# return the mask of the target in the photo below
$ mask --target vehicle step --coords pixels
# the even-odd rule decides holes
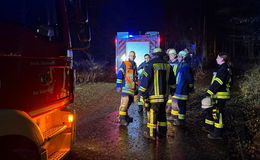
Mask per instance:
[[[62,132],[68,127],[64,124],[64,125],[57,126],[50,129],[44,132],[43,135],[45,139],[49,139],[56,135],[57,135]]]
[[[55,152],[47,158],[49,159],[47,160],[60,160],[61,158],[65,158],[63,157],[71,150],[62,150]]]

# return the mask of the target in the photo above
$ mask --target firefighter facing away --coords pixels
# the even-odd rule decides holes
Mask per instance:
[[[206,96],[207,97],[202,100],[202,104],[208,99],[212,100],[207,102],[212,104],[207,110],[206,108],[207,114],[205,119],[206,129],[209,131],[208,138],[213,139],[219,139],[223,138],[221,136],[224,125],[223,124],[223,111],[227,100],[230,99],[230,95],[231,77],[232,75],[231,70],[231,66],[229,62],[229,58],[227,54],[225,53],[219,53],[219,54],[216,59],[216,61],[219,66],[219,67],[216,73],[214,71],[212,80],[208,90],[207,91]]]
[[[133,121],[132,116],[131,118],[128,114],[128,110],[133,101],[135,92],[136,91],[137,75],[137,67],[135,61],[134,63],[135,57],[135,53],[134,51],[130,51],[128,61],[123,61],[121,65],[117,74],[117,78],[116,87],[117,92],[120,92],[121,90],[121,103],[119,109],[119,119],[120,125],[125,126],[126,126],[131,122]]]
[[[168,102],[167,103],[166,114],[167,112],[167,120],[171,121],[175,119],[177,119],[178,116],[178,112],[176,112],[178,109],[177,103],[175,99],[171,97],[174,95],[170,95],[169,98]],[[170,48],[166,51],[167,55],[168,53],[169,59],[168,63],[172,66],[175,77],[176,77],[177,68],[178,64],[179,63],[177,57],[178,59],[178,55],[175,49],[174,48]]]
[[[151,58],[149,54],[145,54],[144,57],[145,61],[140,64],[137,69],[138,77],[139,84],[141,80],[144,75],[143,76],[143,72],[145,68],[148,64],[148,62],[149,62]],[[139,107],[138,112],[141,113],[143,112],[143,108],[144,102],[143,97],[139,97],[138,104]]]
[[[167,130],[167,126],[165,106],[168,99],[169,92],[169,88],[175,89],[175,78],[172,67],[166,62],[163,58],[165,54],[160,48],[154,48],[152,55],[153,56],[151,61],[149,61],[148,65],[145,69],[143,75],[144,75],[140,83],[139,90],[138,94],[146,98],[148,97],[150,105],[149,116],[147,123],[147,127],[145,133],[144,131],[144,136],[149,139],[156,140],[156,136],[162,138],[166,136]]]
[[[189,94],[193,89],[193,77],[190,66],[189,65],[187,62],[188,53],[183,51],[180,51],[178,54],[178,60],[179,62],[176,73],[176,88],[173,98],[177,100],[178,110],[175,110],[176,108],[172,110],[172,112],[176,117],[178,114],[178,118],[173,120],[173,125],[183,125],[185,121],[186,109],[186,103],[188,99]]]

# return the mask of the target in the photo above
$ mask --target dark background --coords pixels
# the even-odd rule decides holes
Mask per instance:
[[[88,26],[91,31],[91,39],[89,48],[86,52],[95,58],[95,60],[106,63],[114,63],[115,57],[115,47],[114,40],[117,32],[126,31],[132,34],[143,34],[147,31],[159,31],[161,36],[161,46],[164,50],[170,47],[175,47],[178,51],[187,47],[191,44],[196,44],[196,53],[202,54],[205,60],[204,62],[209,64],[214,60],[218,52],[226,52],[230,54],[234,62],[248,62],[259,63],[260,47],[260,0],[198,0],[194,1],[190,0],[184,0],[180,1],[172,0],[127,0],[89,0],[84,2],[85,8],[88,12]]]

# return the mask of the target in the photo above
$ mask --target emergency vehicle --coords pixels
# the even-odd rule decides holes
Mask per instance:
[[[160,37],[159,32],[146,32],[145,35],[132,35],[128,33],[130,32],[117,32],[117,35],[115,40],[116,50],[116,57],[115,61],[116,67],[115,66],[116,73],[122,62],[123,61],[127,60],[128,56],[128,53],[131,51],[135,51],[136,55],[136,57],[135,61],[138,67],[144,60],[144,55],[146,54],[150,54],[154,48],[160,47]]]
[[[74,140],[75,124],[75,114],[72,108],[69,104],[73,102],[74,96],[74,74],[71,61],[72,45],[70,28],[68,16],[68,5],[74,3],[78,3],[77,0],[12,0],[2,2],[0,8],[0,33],[1,37],[0,42],[0,159],[29,160],[54,160],[62,159],[70,151]]]

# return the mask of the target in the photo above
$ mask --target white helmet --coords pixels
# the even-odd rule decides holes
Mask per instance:
[[[212,100],[210,97],[205,97],[207,98],[203,98],[201,102],[201,108],[203,109],[207,109],[213,107]]]
[[[176,50],[173,48],[167,50],[168,52],[166,53],[171,54],[177,54]]]

